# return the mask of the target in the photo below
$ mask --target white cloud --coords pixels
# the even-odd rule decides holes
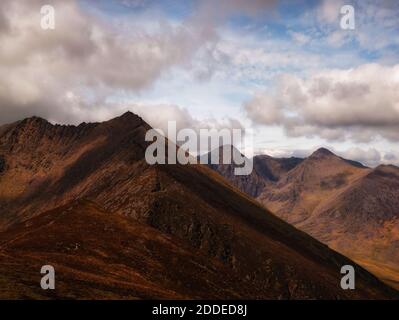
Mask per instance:
[[[353,69],[343,70],[323,70],[304,79],[295,75],[284,75],[280,77],[275,89],[259,94],[245,104],[244,107],[248,115],[255,123],[268,125],[273,124],[283,126],[289,136],[317,136],[329,140],[350,139],[358,141],[370,141],[379,136],[393,140],[399,138],[399,133],[397,129],[399,125],[399,65],[391,67],[374,64],[366,64]]]
[[[95,10],[87,11],[75,0],[66,1],[52,0],[46,1],[55,7],[56,27],[52,32],[40,29],[40,17],[41,0],[22,1],[2,0],[0,4],[0,71],[3,76],[0,80],[1,124],[28,116],[37,115],[59,122],[77,122],[83,120],[94,111],[109,105],[107,101],[121,95],[132,93],[139,93],[153,85],[160,77],[176,67],[181,67],[201,78],[206,78],[215,65],[215,60],[210,59],[213,47],[219,40],[216,28],[231,15],[238,13],[250,16],[256,16],[272,6],[274,1],[256,0],[249,3],[242,0],[224,1],[201,1],[186,20],[180,21],[165,18],[156,9],[151,23],[145,23],[140,18],[137,22],[125,19],[118,21],[112,18],[94,14]],[[120,4],[135,8],[147,5],[144,1],[120,0]]]
[[[227,117],[223,119],[217,119],[213,118],[201,119],[193,117],[186,108],[175,105],[168,105],[164,104],[156,105],[151,105],[139,103],[122,103],[118,105],[118,110],[129,110],[139,115],[154,128],[158,128],[166,132],[167,130],[168,121],[176,121],[178,130],[189,128],[198,131],[201,129],[215,128],[216,129],[226,128],[233,129],[243,129],[243,124],[238,120],[233,118]]]
[[[286,149],[282,148],[274,149],[264,149],[258,154],[267,154],[273,156],[273,157],[284,158],[294,157],[303,158],[309,157],[312,153],[318,149],[318,148],[323,147],[328,149],[338,156],[342,158],[359,162],[362,164],[373,168],[381,164],[390,164],[399,165],[399,159],[397,154],[393,152],[384,152],[379,150],[375,148],[369,148],[351,147],[347,149],[336,148],[331,145],[317,145],[312,148],[296,149]]]
[[[398,43],[398,5],[393,2],[394,10],[385,2],[355,1],[357,28],[352,34],[339,29],[339,1],[323,1],[313,9],[307,8],[303,22],[294,19],[286,21],[289,38],[273,32],[273,28],[267,28],[273,1],[217,0],[196,1],[182,21],[161,11],[158,3],[145,0],[115,0],[126,7],[129,14],[116,15],[96,10],[88,0],[83,7],[76,1],[47,0],[56,8],[56,30],[48,33],[40,29],[40,14],[41,0],[18,1],[4,0],[0,3],[0,123],[10,122],[27,116],[40,115],[54,122],[77,123],[81,121],[100,121],[117,115],[129,109],[141,115],[154,126],[162,128],[167,120],[177,119],[182,127],[232,127],[242,125],[229,118],[242,116],[239,109],[242,101],[252,94],[253,98],[245,103],[246,114],[257,124],[273,125],[268,133],[276,140],[275,145],[306,147],[326,140],[337,141],[346,149],[355,141],[370,141],[379,136],[395,141],[399,138],[398,125],[398,66],[362,65],[370,58],[359,49],[378,50],[378,56],[392,64],[397,62],[397,53],[388,49]],[[228,18],[235,15],[248,16],[251,30]],[[394,152],[383,152],[387,146],[381,153],[382,162],[394,156]],[[286,73],[279,81],[273,82],[274,76]],[[292,137],[297,137],[288,141],[282,129]],[[266,91],[256,93],[257,89],[266,87]],[[241,118],[245,124],[249,119]]]
[[[351,148],[345,151],[340,153],[341,156],[347,159],[354,160],[368,166],[374,167],[380,164],[382,159],[381,153],[377,150],[374,148],[370,148],[366,150],[360,149],[362,148],[354,147],[356,148]]]
[[[54,31],[42,30],[40,26],[40,9],[43,1],[35,0],[18,2],[9,0],[3,0],[0,4],[0,70],[1,74],[0,87],[1,123],[8,122],[35,114],[62,122],[78,121],[84,109],[92,110],[95,105],[105,104],[108,97],[125,92],[138,92],[150,86],[164,73],[174,66],[183,66],[187,64],[198,49],[208,41],[202,29],[189,24],[177,25],[162,21],[158,29],[149,31],[143,27],[126,29],[101,19],[84,11],[75,0],[67,1],[53,0],[48,2],[55,7],[56,27]],[[68,99],[68,94],[73,93],[74,99]]]
[[[303,33],[299,32],[290,31],[289,33],[294,41],[301,45],[303,45],[309,43],[311,41],[311,37]]]

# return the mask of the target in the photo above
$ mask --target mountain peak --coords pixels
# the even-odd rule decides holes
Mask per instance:
[[[109,123],[121,125],[126,125],[130,126],[133,124],[139,123],[143,122],[142,118],[130,111],[128,111],[119,116],[107,121],[107,123]]]
[[[8,128],[15,128],[20,129],[18,128],[23,128],[27,130],[39,130],[45,128],[53,125],[45,119],[37,116],[31,116],[33,117],[26,118],[20,121],[18,121],[9,125],[8,124]]]
[[[110,126],[114,127],[119,128],[122,130],[128,130],[133,129],[139,126],[139,125],[143,125],[149,128],[150,128],[144,121],[141,117],[133,113],[133,112],[128,111],[117,117],[111,119],[105,122],[102,123],[106,126],[112,125]]]
[[[49,123],[46,119],[36,116],[31,116],[33,117],[25,118],[26,119],[22,120],[22,123],[29,124],[45,124]]]
[[[310,158],[324,158],[328,157],[335,156],[335,154],[326,148],[322,148],[324,147],[317,149],[316,151],[311,154]]]
[[[134,113],[130,111],[128,111],[124,113],[118,118],[125,119],[135,119],[140,118],[139,116]]]

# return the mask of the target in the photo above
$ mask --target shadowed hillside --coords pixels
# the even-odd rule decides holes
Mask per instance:
[[[0,180],[1,222],[4,231],[1,235],[1,277],[3,297],[127,298],[240,298],[305,299],[398,298],[397,293],[353,262],[271,214],[251,198],[230,185],[225,179],[204,165],[165,165],[149,166],[143,158],[146,145],[144,134],[150,127],[134,114],[128,113],[120,117],[100,124],[83,124],[79,126],[54,126],[42,119],[31,118],[12,125],[3,130],[0,139],[0,148],[5,164]],[[55,264],[60,283],[54,295],[37,291],[34,279],[40,265]],[[346,264],[356,265],[356,290],[346,292],[340,288],[340,267]]]

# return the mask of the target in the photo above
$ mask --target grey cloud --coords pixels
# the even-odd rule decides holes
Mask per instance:
[[[309,156],[316,150],[321,147],[327,148],[328,149],[337,155],[345,159],[353,160],[361,163],[364,165],[371,167],[375,167],[383,163],[393,163],[396,159],[394,154],[388,154],[383,155],[380,151],[374,148],[362,149],[364,148],[355,147],[344,150],[334,148],[334,147],[326,145],[322,145],[311,149],[302,149],[286,150],[278,156],[287,157],[294,157],[305,158]],[[387,155],[388,155],[389,159],[387,159]]]
[[[205,0],[200,2],[200,7],[201,11],[205,14],[212,15],[216,15],[218,18],[223,17],[227,17],[238,12],[238,13],[252,16],[263,15],[278,2],[275,0],[221,0],[217,1],[209,0]]]
[[[167,130],[168,121],[176,121],[177,126],[177,130],[189,128],[194,130],[198,133],[200,129],[209,129],[213,128],[219,130],[223,128],[234,129],[244,129],[243,124],[238,119],[232,118],[228,118],[217,120],[213,118],[203,119],[198,119],[192,116],[187,109],[176,105],[160,104],[151,105],[136,103],[121,103],[116,106],[116,110],[129,110],[134,112],[141,116],[145,121],[149,123],[152,127],[160,129],[166,132]]]
[[[391,161],[398,160],[398,158],[395,154],[391,153],[388,153],[384,155],[384,160]]]
[[[17,2],[9,0],[2,0],[0,4],[0,71],[2,75],[0,82],[0,91],[1,123],[12,121],[34,114],[62,122],[78,120],[89,110],[93,111],[93,105],[106,105],[107,98],[120,92],[137,92],[151,86],[160,76],[174,66],[185,66],[200,47],[207,41],[201,29],[189,24],[175,26],[164,22],[160,22],[159,30],[147,30],[143,27],[124,29],[102,20],[84,11],[75,0],[68,1],[50,0],[45,2],[54,6],[56,17],[56,29],[51,31],[40,29],[40,9],[43,1],[36,0]]]
[[[263,1],[257,0],[248,2],[243,0],[201,1],[195,13],[180,24],[171,24],[161,18],[151,22],[152,28],[146,28],[145,22],[116,25],[84,11],[77,1],[49,0],[45,3],[55,6],[56,28],[52,31],[45,31],[40,28],[40,9],[43,4],[41,0],[18,1],[2,0],[0,4],[0,71],[3,76],[0,80],[0,92],[1,124],[35,114],[60,122],[78,122],[100,108],[99,114],[106,113],[103,108],[108,106],[107,99],[120,93],[139,92],[149,87],[162,75],[174,67],[193,68],[192,60],[198,52],[207,52],[207,47],[218,41],[216,27],[231,15],[236,13],[254,15],[269,7],[273,1]],[[144,6],[148,1],[136,0],[120,0],[122,4],[135,7]]]
[[[338,140],[351,139],[357,141],[370,141],[378,137],[394,140],[399,139],[399,133],[397,129],[399,125],[399,65],[389,67],[376,64],[366,64],[350,70],[325,70],[304,79],[294,75],[283,75],[277,82],[275,89],[258,94],[244,104],[244,108],[249,118],[258,124],[282,126],[289,136],[319,137],[329,140]]]
[[[371,149],[364,150],[360,148],[352,148],[340,153],[341,156],[348,159],[357,161],[365,165],[373,167],[377,166],[381,163],[382,157],[380,152],[374,148],[369,148]]]

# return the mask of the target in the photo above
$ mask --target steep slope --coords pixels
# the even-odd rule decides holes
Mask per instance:
[[[297,225],[309,219],[318,206],[324,203],[328,199],[345,188],[355,180],[368,173],[370,169],[364,167],[359,164],[339,157],[332,153],[327,149],[321,148],[294,168],[281,177],[275,184],[268,184],[262,193],[258,198],[260,202],[264,203],[268,208],[290,223]]]
[[[2,281],[6,284],[14,281],[27,266],[40,264],[35,257],[48,257],[64,271],[66,279],[81,283],[79,264],[87,265],[90,270],[102,270],[102,277],[72,291],[72,296],[92,298],[101,286],[99,296],[104,297],[112,290],[111,296],[118,296],[118,283],[115,290],[109,289],[106,279],[115,277],[113,272],[105,267],[105,260],[93,261],[102,251],[105,256],[124,250],[123,243],[104,237],[103,233],[93,221],[99,221],[100,227],[109,224],[121,234],[122,240],[129,237],[130,228],[137,228],[133,234],[141,241],[139,236],[148,232],[150,237],[169,237],[173,243],[155,242],[148,264],[160,266],[157,270],[167,269],[171,272],[157,288],[152,286],[155,276],[141,273],[134,261],[127,263],[126,256],[115,256],[111,264],[128,266],[127,280],[133,273],[146,278],[141,288],[130,287],[126,297],[210,297],[283,298],[397,298],[397,294],[359,266],[279,219],[204,165],[191,166],[169,165],[149,166],[144,159],[145,144],[144,135],[149,126],[138,117],[130,113],[102,124],[86,124],[76,127],[54,126],[41,119],[30,119],[7,128],[0,139],[6,167],[0,179],[2,208],[0,219],[3,224],[1,269],[5,271]],[[345,291],[340,288],[340,267],[345,264],[355,265],[357,272],[356,291]],[[2,295],[14,294],[18,297],[35,295],[28,280],[17,284],[17,294],[8,285]],[[76,259],[66,251],[54,256],[54,246],[58,243],[67,244],[67,248],[88,248],[88,252]],[[189,265],[183,285],[177,286],[170,283],[181,271],[180,262],[187,258]],[[71,209],[72,218],[65,213],[70,203],[85,198],[96,204]],[[195,285],[189,275],[200,272],[194,265],[207,270]],[[163,254],[177,259],[175,263],[162,261]],[[202,292],[197,286],[208,279],[210,283]],[[59,295],[68,297],[69,287],[64,283],[64,289]],[[212,272],[218,264],[222,264],[218,276]],[[96,242],[102,249],[98,253],[94,248]],[[135,246],[132,254],[142,255]],[[69,246],[75,238],[81,241]],[[36,231],[45,225],[45,232]],[[163,251],[160,257],[152,252]],[[199,256],[196,260],[187,251]],[[40,244],[46,244],[42,249],[35,246]],[[15,181],[15,188],[7,192],[12,185]],[[226,286],[227,293],[218,286]],[[176,253],[177,248],[182,248],[182,253]],[[248,285],[248,290],[240,287]]]
[[[25,298],[112,299],[156,299],[241,298],[260,295],[259,291],[237,276],[217,259],[212,259],[199,251],[195,252],[177,238],[163,234],[155,229],[122,216],[104,211],[91,201],[79,200],[40,215],[14,227],[0,235],[0,299]],[[56,291],[45,291],[40,288],[38,275],[42,265],[52,265],[56,272]]]
[[[230,159],[226,159],[229,161],[224,161],[223,154],[223,147],[218,148],[218,157],[219,163],[212,163],[211,159],[212,153],[216,150],[213,150],[207,154],[201,156],[202,161],[206,161],[206,162],[211,169],[214,170],[220,174],[236,187],[240,190],[249,195],[253,197],[257,197],[261,193],[265,186],[266,182],[258,173],[254,167],[254,163],[252,164],[253,168],[252,172],[247,175],[235,175],[235,169],[242,166],[235,163],[234,159],[241,159],[241,157],[244,157],[238,149],[233,146],[224,146],[224,148],[230,148]]]
[[[81,194],[95,194],[99,196],[112,190],[112,186],[130,178],[140,171],[139,167],[143,161],[145,146],[144,136],[149,127],[142,119],[131,113],[127,113],[120,117],[100,124],[82,124],[78,126],[68,126],[52,125],[45,120],[36,117],[23,120],[7,127],[0,136],[0,155],[4,160],[5,168],[0,177],[0,229],[19,221],[33,216],[40,212],[59,206],[77,198]]]
[[[336,250],[357,261],[391,285],[398,287],[399,273],[398,221],[399,217],[399,179],[398,168],[391,166],[381,166],[373,170],[365,167],[356,162],[340,158],[326,149],[319,149],[299,165],[282,177],[276,184],[268,184],[258,199],[267,207],[289,222],[320,240]]]
[[[301,158],[294,157],[286,158],[274,158],[267,155],[258,155],[253,158],[254,164],[254,170],[262,177],[267,181],[271,181],[275,182],[279,180],[283,175],[294,168],[304,160]]]
[[[301,227],[332,247],[358,261],[375,273],[395,286],[399,285],[399,168],[392,166],[379,166],[327,201],[315,211],[312,218],[304,224]]]
[[[212,152],[209,153],[201,157],[208,159],[209,167],[216,171],[229,181],[236,187],[242,191],[255,198],[259,196],[265,188],[266,185],[277,181],[287,172],[294,168],[303,161],[303,159],[294,157],[288,158],[274,158],[267,155],[259,155],[255,156],[251,159],[253,167],[252,172],[248,175],[236,175],[234,171],[239,165],[234,164],[233,155],[236,154],[243,156],[234,146],[230,146],[232,155],[229,164],[223,163],[223,157],[221,156],[218,164],[212,164],[210,160]],[[219,154],[223,155],[222,148],[219,148]]]
[[[321,148],[315,152],[308,158],[303,160],[295,158],[287,159],[275,159],[266,155],[254,157],[254,169],[259,177],[263,178],[264,186],[258,200],[282,218],[327,244],[336,250],[354,259],[391,285],[399,288],[399,249],[398,245],[399,235],[398,223],[399,217],[399,179],[398,168],[393,166],[381,166],[373,170],[365,167],[360,163],[338,157],[327,149]],[[233,178],[223,170],[217,171],[243,191],[250,190],[250,186],[236,183],[238,178]],[[249,179],[247,183],[252,184]]]

